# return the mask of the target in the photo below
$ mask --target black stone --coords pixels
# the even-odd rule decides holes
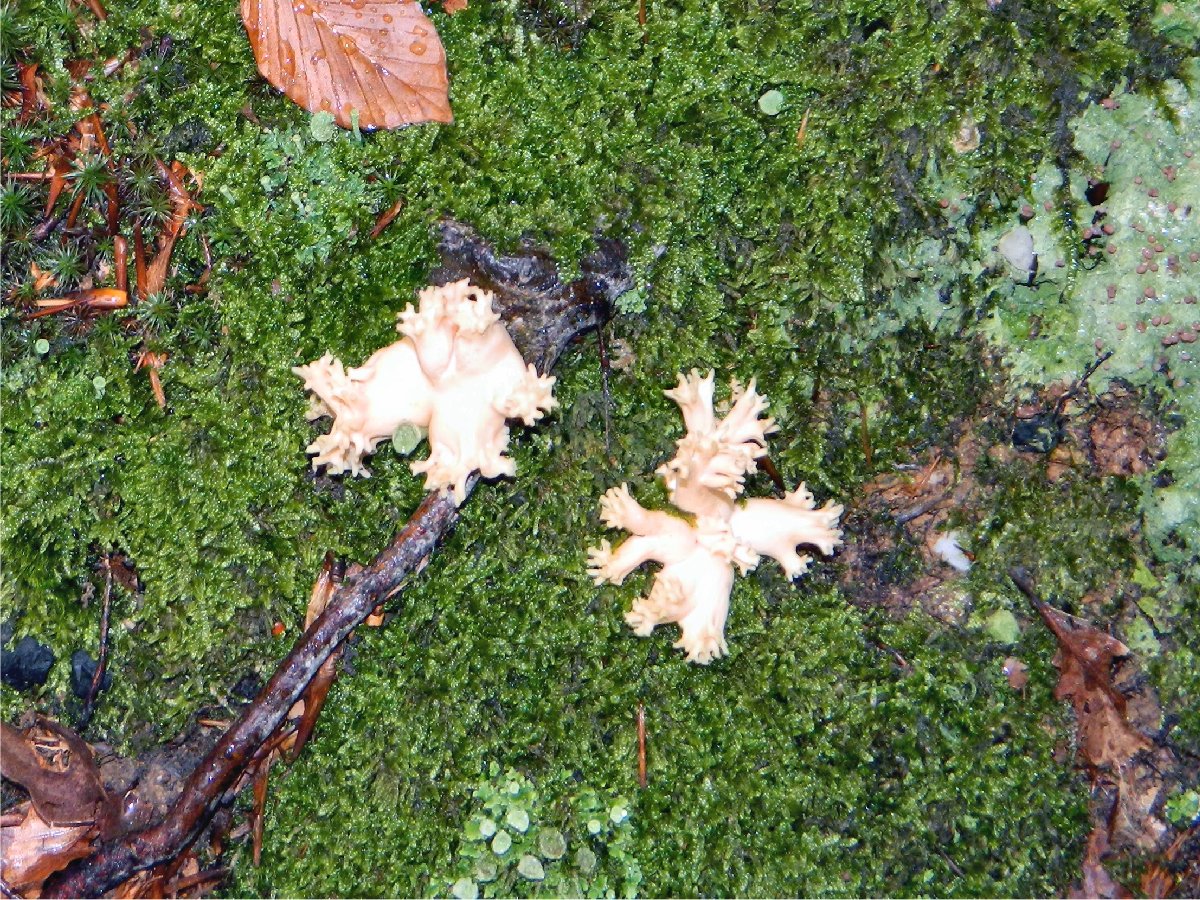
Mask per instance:
[[[240,678],[236,684],[232,687],[232,693],[237,697],[247,701],[255,699],[261,690],[261,683],[259,677],[253,673],[248,673]]]
[[[55,661],[53,650],[28,635],[19,641],[12,650],[0,651],[0,681],[17,690],[23,690],[44,684]]]
[[[1062,419],[1053,412],[1040,414],[1017,424],[1012,433],[1012,445],[1019,451],[1045,454],[1051,452],[1058,444],[1062,437]]]
[[[71,656],[71,673],[70,678],[72,690],[76,696],[82,699],[87,698],[98,664],[86,650],[78,650]],[[106,670],[98,689],[97,693],[103,692],[111,686],[112,680],[111,672]]]

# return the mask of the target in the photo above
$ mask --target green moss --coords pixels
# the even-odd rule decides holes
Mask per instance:
[[[650,3],[644,31],[634,3],[479,3],[452,18],[433,13],[449,54],[456,123],[367,136],[326,129],[259,81],[233,3],[112,0],[105,22],[60,0],[24,0],[4,22],[6,79],[18,60],[40,62],[54,113],[19,128],[3,110],[5,165],[30,165],[34,140],[69,128],[67,60],[135,55],[120,71],[90,83],[116,154],[131,161],[130,191],[143,218],[161,215],[160,199],[137,175],[152,156],[175,156],[204,177],[204,212],[175,250],[176,272],[163,296],[77,330],[51,318],[22,323],[6,306],[3,331],[4,609],[60,656],[39,705],[62,706],[71,650],[96,646],[98,614],[78,601],[100,553],[123,551],[139,569],[144,594],[117,593],[112,653],[116,679],[89,734],[131,746],[172,736],[200,706],[222,706],[240,675],[267,672],[285,648],[270,624],[296,625],[324,551],[369,560],[420,499],[420,484],[390,447],[376,455],[371,481],[312,479],[302,450],[313,434],[291,366],[326,351],[357,362],[389,338],[393,319],[436,260],[430,224],[449,213],[506,246],[528,232],[571,266],[600,229],[628,242],[640,286],[610,330],[631,349],[634,366],[612,373],[611,441],[606,445],[597,357],[586,341],[559,370],[560,414],[516,445],[517,479],[478,490],[459,527],[384,631],[363,635],[300,763],[273,783],[263,869],[239,865],[229,893],[409,895],[441,890],[425,873],[459,877],[461,832],[483,772],[513,768],[537,786],[548,820],[567,833],[570,803],[587,785],[601,797],[633,797],[626,850],[651,894],[1050,894],[1068,882],[1083,831],[1085,789],[1050,757],[1058,722],[1048,635],[1025,628],[1019,647],[1032,668],[1029,696],[1013,695],[999,671],[1000,648],[980,633],[951,634],[922,619],[891,625],[846,607],[823,565],[796,591],[766,570],[739,583],[729,626],[733,658],[705,670],[683,664],[662,634],[644,642],[627,634],[619,608],[638,586],[601,596],[584,574],[583,548],[597,536],[596,497],[622,478],[646,493],[680,426],[660,392],[693,365],[759,380],[782,427],[772,446],[781,472],[827,496],[850,498],[864,479],[945,439],[993,376],[981,364],[972,311],[927,294],[918,319],[896,293],[915,269],[896,242],[918,234],[925,259],[941,258],[944,215],[922,178],[975,179],[963,222],[1006,214],[1040,159],[1057,154],[1056,123],[1142,64],[1153,12],[1145,3],[972,4]],[[1124,530],[1137,519],[1127,487],[1087,483],[1063,490],[1014,479],[978,532],[995,551],[971,579],[989,609],[1013,606],[1000,565],[1041,559],[1048,584],[1066,594],[1100,583],[1101,567],[1147,554]],[[5,198],[6,288],[27,295],[27,261],[47,249],[28,234],[42,196]],[[161,374],[170,410],[159,411],[144,373],[131,371],[140,327],[172,356]],[[633,709],[646,703],[652,787],[635,789]],[[1185,650],[1171,651],[1161,677],[1171,697],[1191,691]],[[980,149],[959,158],[948,143],[967,113],[984,134]],[[203,268],[202,236],[216,259],[207,294],[182,292]],[[404,207],[377,241],[367,238],[377,215],[400,199]],[[3,688],[0,709],[10,717],[31,700]],[[765,115],[757,100],[772,89],[786,97],[777,115]],[[955,263],[954,287],[966,291],[979,271]],[[896,648],[911,666],[899,673],[879,644]],[[1196,470],[1178,470],[1178,499]],[[1179,429],[1171,451],[1195,435]]]

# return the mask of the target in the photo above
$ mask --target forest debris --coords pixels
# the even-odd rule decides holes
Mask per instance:
[[[448,15],[453,15],[468,8],[469,4],[468,0],[442,0],[442,5],[444,12]]]
[[[34,319],[74,309],[102,310],[106,311],[123,308],[128,305],[128,295],[126,291],[112,288],[92,288],[85,290],[81,290],[61,297],[41,299],[34,302],[39,311],[28,314],[25,319]]]
[[[44,684],[55,661],[55,655],[50,647],[41,643],[31,635],[26,635],[11,648],[0,655],[0,679],[5,684],[19,691]]]
[[[1028,682],[1028,666],[1017,657],[1009,656],[1003,660],[1001,672],[1006,678],[1011,688],[1016,691],[1023,691]]]
[[[88,856],[92,851],[92,839],[96,831],[90,824],[74,825],[53,825],[44,821],[30,803],[26,802],[5,812],[6,823],[0,829],[0,877],[9,889],[23,894],[37,891],[47,877],[63,868],[72,861]],[[9,817],[21,817],[19,824],[6,824]]]
[[[159,408],[165,410],[167,405],[165,394],[160,378],[159,372],[165,365],[169,357],[167,353],[144,350],[138,356],[135,366],[135,372],[145,368],[147,372],[151,386],[153,395]]]
[[[1162,428],[1143,411],[1140,397],[1133,390],[1118,382],[1110,382],[1109,389],[1096,400],[1097,411],[1087,424],[1086,442],[1095,471],[1101,475],[1131,476],[1145,473],[1154,465],[1166,446]]]
[[[24,787],[40,819],[48,825],[91,825],[95,823],[106,829],[111,821],[108,797],[100,778],[99,770],[88,745],[70,730],[47,718],[38,716],[33,727],[24,733],[5,722],[0,722],[3,750],[0,760],[0,773],[7,779]]]
[[[378,238],[383,231],[399,214],[402,210],[404,205],[403,199],[397,199],[389,208],[379,215],[374,226],[369,235],[372,240]]]
[[[1009,575],[1033,605],[1059,642],[1059,650],[1052,663],[1060,670],[1060,679],[1055,691],[1056,699],[1070,699],[1075,710],[1080,754],[1090,766],[1120,770],[1136,753],[1154,746],[1145,736],[1131,727],[1126,717],[1126,698],[1112,683],[1111,667],[1115,659],[1129,655],[1129,648],[1117,639],[1048,605],[1038,598],[1024,571],[1015,570]]]
[[[1081,885],[1070,890],[1067,896],[1074,898],[1129,898],[1132,894],[1112,878],[1102,861],[1109,848],[1108,829],[1097,823],[1089,834],[1082,866],[1083,876]]]
[[[1110,880],[1100,860],[1109,853],[1163,854],[1153,865],[1168,864],[1173,839],[1178,839],[1161,814],[1163,797],[1196,777],[1195,767],[1185,764],[1162,730],[1162,711],[1150,685],[1127,656],[1130,650],[1113,636],[1047,605],[1038,597],[1028,573],[1014,568],[1009,575],[1042,617],[1060,644],[1054,662],[1061,674],[1055,697],[1071,700],[1075,712],[1077,755],[1091,775],[1093,788],[1089,806],[1093,828],[1083,866],[1083,886],[1072,896],[1130,896]]]
[[[452,122],[445,54],[436,29],[414,0],[358,0],[352,3],[330,0],[241,0],[240,10],[260,74],[297,104],[313,113],[329,112],[341,128],[392,128],[423,122]]]
[[[155,160],[160,177],[166,182],[172,206],[171,216],[164,224],[156,243],[156,250],[147,267],[144,285],[139,284],[142,298],[162,292],[165,288],[171,256],[176,242],[187,230],[187,218],[193,209],[204,209],[193,198],[182,179],[192,173],[181,163],[175,160],[169,167],[159,160]]]
[[[20,110],[17,117],[17,121],[23,123],[29,121],[36,113],[49,108],[48,100],[43,88],[42,80],[38,72],[39,67],[37,63],[18,64],[20,91]]]
[[[90,719],[96,697],[103,688],[105,681],[109,642],[109,630],[113,581],[112,560],[105,556],[101,563],[105,573],[105,585],[102,602],[98,655],[94,673],[84,699],[84,708],[82,716],[84,723]]]

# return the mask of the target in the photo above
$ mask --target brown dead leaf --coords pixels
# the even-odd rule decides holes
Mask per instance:
[[[1151,749],[1154,745],[1146,736],[1131,726],[1126,716],[1127,698],[1113,683],[1113,662],[1118,658],[1128,656],[1129,648],[1111,635],[1048,605],[1038,597],[1028,574],[1018,568],[1010,571],[1010,577],[1039,613],[1059,642],[1059,649],[1052,661],[1061,673],[1055,692],[1056,699],[1070,699],[1076,716],[1079,753],[1089,766],[1120,772],[1139,751]]]
[[[442,0],[443,9],[447,15],[453,15],[463,10],[467,9],[469,5],[468,0]]]
[[[1093,627],[1075,625],[1067,614],[1046,606],[1041,613],[1060,642],[1060,648],[1053,661],[1061,674],[1055,693],[1056,699],[1071,699],[1076,715],[1081,755],[1092,766],[1119,769],[1138,752],[1153,746],[1149,740],[1130,726],[1125,715],[1126,698],[1111,684],[1110,667],[1115,658],[1128,655],[1129,649],[1115,638]]]
[[[342,128],[353,128],[352,114],[357,113],[357,125],[363,129],[392,128],[423,122],[451,122],[445,52],[435,29],[415,0],[241,0],[241,13],[260,73],[272,84],[309,112],[329,111]]]
[[[6,812],[6,818],[13,815],[22,815],[21,823],[0,828],[0,876],[8,887],[15,891],[35,894],[45,879],[72,861],[89,855],[95,830],[92,825],[51,825],[40,818],[30,802]]]

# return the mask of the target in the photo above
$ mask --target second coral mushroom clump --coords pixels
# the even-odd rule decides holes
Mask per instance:
[[[427,433],[430,450],[428,459],[411,464],[413,472],[425,474],[428,490],[450,488],[459,504],[465,498],[467,478],[476,470],[487,478],[515,474],[514,462],[504,455],[509,435],[506,419],[519,419],[531,425],[556,405],[551,393],[555,377],[539,375],[531,364],[527,366],[492,306],[493,294],[463,280],[421,290],[418,309],[410,305],[398,315],[397,329],[404,338],[376,352],[360,367],[347,369],[330,354],[293,369],[313,394],[308,418],[334,417],[330,433],[318,437],[308,448],[314,469],[326,465],[331,473],[368,474],[362,459],[406,423]]]
[[[660,624],[677,623],[682,634],[675,646],[685,650],[689,661],[706,664],[728,652],[724,632],[736,567],[743,574],[755,568],[764,554],[777,560],[791,579],[806,571],[810,557],[797,551],[798,546],[812,546],[829,555],[841,543],[840,518],[842,506],[827,502],[820,510],[804,485],[780,499],[755,498],[738,502],[747,474],[757,470],[757,459],[766,454],[766,435],[775,430],[774,420],[759,418],[768,403],[751,382],[745,391],[733,384],[733,402],[728,414],[718,420],[713,407],[713,372],[704,377],[695,371],[681,376],[676,388],[665,393],[681,407],[686,428],[673,459],[657,470],[668,491],[669,500],[681,513],[647,510],[632,497],[626,484],[609,490],[601,499],[601,519],[609,528],[627,530],[631,535],[614,549],[607,540],[589,551],[589,571],[598,585],[607,582],[618,584],[643,563],[654,560],[662,565],[647,596],[636,601],[625,619],[638,635],[647,636]]]

